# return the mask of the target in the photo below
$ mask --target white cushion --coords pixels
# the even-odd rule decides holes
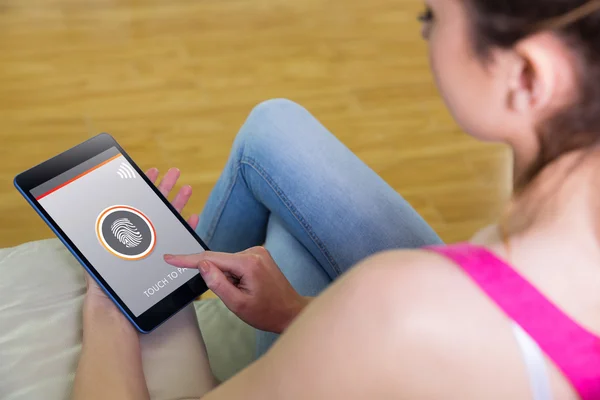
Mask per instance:
[[[27,244],[14,248],[0,250],[0,398],[7,400],[34,399],[52,400],[69,398],[81,345],[81,307],[85,289],[84,270],[58,240],[46,240]],[[208,346],[212,370],[218,380],[225,380],[248,364],[253,359],[254,331],[229,312],[219,300],[205,300],[188,307],[152,333],[141,337],[145,375],[153,399],[177,399],[198,397],[215,383],[208,365],[204,343],[198,327],[198,320]]]

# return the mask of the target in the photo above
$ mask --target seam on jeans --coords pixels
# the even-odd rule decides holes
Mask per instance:
[[[226,205],[230,199],[233,189],[236,185],[240,170],[241,166],[239,160],[235,166],[234,177],[232,181],[226,191],[224,198],[219,205],[217,211],[213,220],[209,226],[206,239],[205,240],[207,244],[212,240],[216,230],[216,228],[221,219]]]
[[[260,165],[257,161],[250,157],[244,156],[239,163],[247,165],[260,175],[276,194],[280,200],[302,227],[309,237],[325,257],[334,271],[341,276],[341,272],[333,257],[324,244],[318,237],[310,225],[281,189],[274,181],[271,177]]]

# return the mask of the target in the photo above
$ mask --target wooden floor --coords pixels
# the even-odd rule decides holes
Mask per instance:
[[[142,167],[181,167],[184,181],[193,185],[196,193],[189,210],[200,210],[226,159],[233,137],[254,104],[273,97],[287,97],[305,105],[361,158],[404,195],[448,242],[465,239],[481,226],[495,219],[507,193],[509,162],[505,149],[479,144],[461,133],[443,107],[430,78],[425,49],[415,17],[422,3],[412,0],[53,0],[4,0],[0,5],[0,163],[0,247],[53,236],[11,185],[15,174],[99,132],[111,132]]]

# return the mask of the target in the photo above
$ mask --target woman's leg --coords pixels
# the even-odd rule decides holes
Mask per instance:
[[[441,243],[440,239],[406,201],[329,132],[304,108],[288,100],[271,100],[261,104],[254,109],[241,129],[234,143],[230,158],[202,213],[198,233],[214,251],[235,252],[266,243],[275,260],[296,289],[303,295],[315,295],[325,288],[330,282],[359,261],[377,252],[397,248],[412,248]]]

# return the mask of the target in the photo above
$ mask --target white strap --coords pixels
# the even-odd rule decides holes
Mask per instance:
[[[535,341],[517,324],[513,322],[513,331],[524,359],[529,376],[532,392],[533,400],[552,400],[552,394],[549,376],[546,365],[546,361],[543,352]]]

